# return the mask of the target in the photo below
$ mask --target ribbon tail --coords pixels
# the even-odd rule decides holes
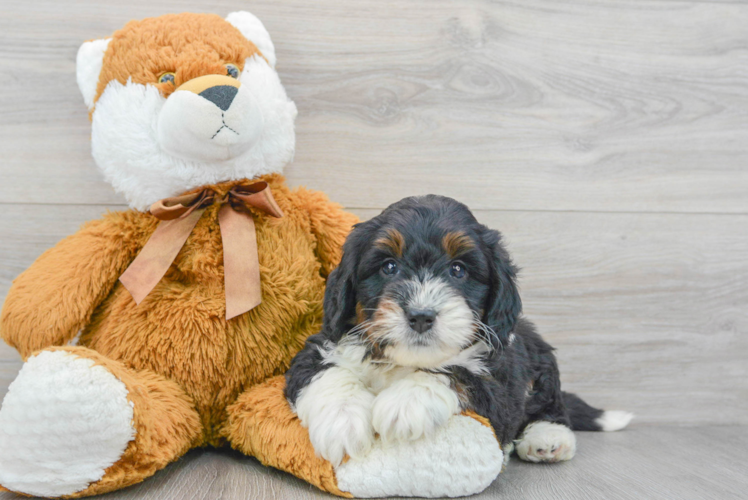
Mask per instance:
[[[222,238],[224,259],[224,273],[226,304],[226,320],[232,319],[252,309],[261,303],[261,292],[260,273],[255,224],[251,214],[235,211],[229,205],[224,205],[219,212],[219,224]]]
[[[136,304],[140,304],[164,276],[173,262],[205,210],[201,209],[194,211],[184,218],[165,221],[161,221],[148,241],[136,258],[121,276],[119,280],[132,296]]]

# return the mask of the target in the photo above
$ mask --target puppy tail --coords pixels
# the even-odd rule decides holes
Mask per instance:
[[[563,401],[571,421],[572,430],[583,431],[616,431],[625,428],[630,422],[634,416],[633,413],[622,411],[606,411],[594,408],[588,404],[575,394],[562,392]]]

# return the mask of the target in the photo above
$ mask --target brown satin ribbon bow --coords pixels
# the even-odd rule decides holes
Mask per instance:
[[[230,319],[250,310],[261,303],[260,273],[254,220],[249,209],[254,208],[276,218],[283,217],[283,213],[275,201],[267,182],[256,182],[236,185],[220,199],[221,206],[218,217],[223,245],[226,306],[226,320]],[[137,257],[119,279],[138,305],[151,292],[168,270],[207,207],[213,204],[221,195],[209,187],[199,192],[163,199],[153,204],[150,209],[151,214],[162,221]]]

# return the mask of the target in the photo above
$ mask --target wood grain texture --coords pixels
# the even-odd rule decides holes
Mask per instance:
[[[748,482],[737,457],[748,444],[748,217],[748,3],[742,1],[654,0],[502,0],[399,0],[319,1],[157,0],[94,2],[80,0],[0,1],[0,210],[0,304],[14,278],[44,250],[108,208],[123,209],[123,199],[100,178],[90,154],[90,124],[75,82],[75,54],[83,40],[107,36],[129,20],[177,11],[226,13],[247,8],[262,19],[275,41],[281,78],[298,106],[296,161],[285,170],[290,183],[320,189],[367,219],[400,197],[435,192],[467,201],[481,221],[502,231],[519,266],[525,311],[557,350],[564,386],[603,408],[634,410],[638,416],[631,430],[615,434],[580,434],[580,454],[570,463],[543,467],[514,461],[504,475],[478,498],[589,499],[677,498],[681,499],[744,498]],[[228,450],[196,450],[143,484],[105,496],[112,499],[332,498],[302,482]],[[21,360],[12,348],[0,344],[0,399],[20,368]],[[0,492],[0,500],[19,498]]]
[[[642,0],[554,2],[549,0],[501,1],[358,1],[353,9],[336,0],[309,2],[302,0],[245,2],[221,0],[210,3],[209,9],[220,14],[248,7],[264,21],[276,42],[281,77],[299,108],[297,161],[286,169],[291,182],[325,190],[348,207],[380,208],[404,196],[435,191],[462,198],[470,197],[473,208],[490,209],[748,213],[748,150],[748,55],[747,4]],[[122,201],[97,175],[89,151],[90,125],[75,83],[74,61],[77,48],[83,40],[106,36],[129,20],[179,10],[204,11],[208,5],[201,1],[137,0],[115,3],[40,0],[0,3],[0,112],[4,118],[0,126],[0,202],[115,203]]]
[[[525,500],[629,500],[638,499],[727,500],[744,498],[748,482],[741,463],[726,453],[714,453],[716,447],[728,442],[735,449],[744,449],[748,444],[748,427],[702,427],[692,428],[654,427],[634,427],[620,433],[578,433],[579,449],[577,456],[570,462],[546,465],[525,463],[513,458],[504,473],[484,492],[469,498],[477,500],[500,499]],[[336,499],[285,473],[264,467],[255,460],[229,450],[194,450],[144,483],[99,497],[103,500],[213,500],[243,499],[286,500]],[[20,500],[25,497],[0,492],[0,500]]]
[[[582,394],[591,403],[609,409],[623,409],[636,412],[640,423],[681,425],[730,424],[748,425],[748,370],[745,359],[748,349],[748,269],[744,256],[748,254],[748,216],[736,215],[559,213],[555,212],[476,211],[479,221],[503,231],[514,260],[523,268],[520,283],[526,314],[538,325],[542,334],[556,347],[565,388]],[[4,298],[11,279],[28,267],[40,252],[77,228],[84,221],[96,217],[106,209],[102,206],[61,206],[51,211],[47,205],[6,206],[7,217],[0,220],[0,301]],[[0,397],[21,364],[15,352],[4,346],[1,350]],[[369,218],[378,211],[355,210],[360,217]]]

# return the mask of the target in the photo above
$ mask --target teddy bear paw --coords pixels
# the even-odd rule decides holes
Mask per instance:
[[[62,351],[44,351],[26,361],[15,381],[11,384],[0,411],[0,483],[7,489],[29,495],[55,497],[77,493],[102,478],[107,468],[119,460],[135,433],[133,425],[133,405],[127,398],[128,391],[123,383],[102,366],[94,366],[94,361]]]
[[[339,488],[361,498],[375,498],[391,496],[446,497],[466,496],[477,493],[489,486],[500,473],[503,463],[502,449],[491,428],[468,416],[455,415],[431,435],[414,441],[397,441],[384,443],[380,440],[375,441],[370,452],[364,456],[350,459],[334,469]]]

